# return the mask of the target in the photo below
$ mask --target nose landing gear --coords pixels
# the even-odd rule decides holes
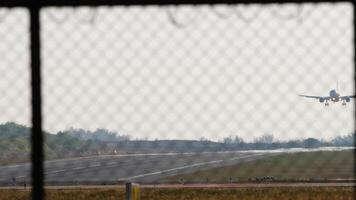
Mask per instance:
[[[343,101],[342,106],[346,106],[347,105],[345,101]]]
[[[326,101],[325,106],[329,106],[329,103],[327,102]]]

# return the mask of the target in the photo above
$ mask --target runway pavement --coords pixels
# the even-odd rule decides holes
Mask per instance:
[[[203,153],[172,153],[140,154],[109,155],[86,157],[57,160],[45,162],[45,181],[50,184],[106,184],[128,181],[133,181],[145,183],[151,183],[159,180],[164,177],[182,173],[189,173],[195,171],[219,166],[230,165],[255,160],[269,156],[280,154],[280,152],[215,152],[213,153],[205,152]],[[20,184],[24,182],[30,182],[30,164],[27,163],[0,167],[0,185],[11,185]]]

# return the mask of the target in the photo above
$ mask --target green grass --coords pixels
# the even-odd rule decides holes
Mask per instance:
[[[242,199],[247,200],[276,200],[306,200],[310,199],[317,200],[353,200],[355,196],[353,187],[316,187],[314,188],[250,188],[228,189],[142,189],[141,200],[238,200]],[[46,191],[46,200],[113,200],[124,199],[124,189],[51,189]],[[30,192],[23,190],[12,190],[0,190],[0,200],[30,200]]]
[[[231,178],[234,180],[247,180],[250,178],[264,176],[273,176],[278,179],[298,180],[321,179],[355,179],[354,164],[354,159],[353,151],[348,150],[346,151],[318,152],[306,152],[280,155],[276,156],[268,157],[264,159],[254,161],[235,165],[215,168],[199,171],[194,173],[174,176],[166,179],[171,182],[176,182],[180,179],[184,179],[186,181],[209,182],[209,181],[216,182],[226,182]]]

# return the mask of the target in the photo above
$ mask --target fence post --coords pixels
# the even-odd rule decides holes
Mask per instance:
[[[41,8],[40,1],[32,1],[29,5],[30,17],[30,52],[31,60],[30,64],[31,68],[31,84],[32,118],[31,141],[31,161],[32,165],[31,169],[32,185],[32,199],[36,200],[40,200],[45,199],[43,186],[44,182],[43,163],[44,155],[43,150],[44,138],[42,128],[42,119],[41,82],[41,55],[40,24],[40,10]]]
[[[126,191],[126,200],[140,200],[140,185],[138,184],[133,183],[129,182],[125,184],[126,186],[125,185]]]
[[[126,200],[131,200],[131,189],[132,183],[128,182],[127,184],[126,182],[126,191],[125,192],[126,196]]]

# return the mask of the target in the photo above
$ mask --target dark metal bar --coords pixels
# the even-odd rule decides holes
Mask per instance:
[[[44,177],[43,166],[43,141],[42,122],[41,83],[41,76],[40,39],[40,15],[39,17],[40,7],[38,3],[37,5],[35,0],[29,7],[30,15],[30,33],[31,55],[31,71],[32,105],[32,124],[31,145],[32,152],[31,150],[32,169],[31,173],[32,177],[32,200],[42,200],[44,195],[43,188]]]
[[[353,1],[337,0],[333,1],[319,0],[299,0],[301,1],[293,0],[37,0],[40,7],[45,7],[54,6],[58,7],[63,6],[121,6],[144,5],[199,5],[224,4],[268,4],[275,3],[279,4],[286,3],[328,3],[349,2]],[[31,3],[31,0],[0,0],[0,7],[29,7]]]
[[[29,1],[23,0],[13,0],[15,1],[9,0],[1,0],[0,3],[0,7],[9,7],[7,8],[15,7],[28,7],[29,5]]]
[[[131,195],[132,187],[132,183],[131,182],[127,182],[125,185],[125,199],[128,200],[132,200],[131,197],[132,199]]]

